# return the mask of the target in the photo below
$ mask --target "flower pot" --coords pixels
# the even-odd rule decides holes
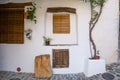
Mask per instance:
[[[24,13],[24,17],[26,20],[29,15],[28,12],[26,12]]]
[[[94,59],[100,59],[100,56],[96,56],[98,55],[94,56]]]
[[[46,45],[50,45],[50,41],[46,41],[45,44]]]
[[[98,60],[94,59],[86,59],[85,62],[85,71],[84,72],[87,77],[88,77],[98,74],[106,72],[106,67],[105,60],[103,59],[96,59]]]

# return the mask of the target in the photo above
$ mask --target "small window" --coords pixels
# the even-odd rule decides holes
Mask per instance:
[[[53,14],[53,33],[66,34],[70,33],[70,15],[68,14]]]
[[[53,68],[62,68],[69,67],[69,50],[67,49],[53,49]]]

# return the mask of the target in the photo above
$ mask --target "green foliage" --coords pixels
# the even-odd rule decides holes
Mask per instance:
[[[91,8],[91,17],[90,24],[93,24],[97,19],[99,15],[100,14],[102,14],[94,9],[99,6],[100,6],[100,7],[104,5],[102,4],[106,1],[104,0],[90,0]]]
[[[35,22],[35,24],[37,20],[36,19],[35,13],[36,9],[35,4],[36,6],[35,2],[31,7],[27,8],[27,12],[29,15],[28,14],[27,19],[31,19],[30,20]]]
[[[98,4],[100,5],[104,5],[102,4],[106,1],[104,0],[98,0]]]
[[[47,37],[43,36],[44,42],[48,42],[52,40],[52,38]]]
[[[91,3],[95,5],[98,4],[96,5],[101,5],[106,1],[104,0],[89,0],[90,2]]]
[[[94,10],[93,9],[91,17],[90,24],[94,24],[93,23],[96,19],[97,16],[98,18],[98,12]]]
[[[31,40],[32,38],[32,29],[27,29],[26,31],[25,29],[25,34],[27,39]]]

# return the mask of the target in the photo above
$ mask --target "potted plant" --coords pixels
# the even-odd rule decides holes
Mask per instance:
[[[96,59],[97,54],[97,50],[96,45],[94,41],[92,36],[92,32],[96,25],[101,15],[105,1],[106,0],[82,0],[85,2],[90,2],[91,12],[91,17],[89,23],[89,34],[90,44],[91,58],[92,59]],[[96,9],[97,7],[97,11]],[[98,8],[99,8],[99,9],[98,10]]]
[[[91,15],[89,23],[89,34],[90,48],[91,58],[86,60],[87,62],[86,61],[85,75],[88,77],[101,73],[104,73],[106,71],[105,68],[105,60],[103,59],[98,59],[101,57],[97,54],[99,54],[99,52],[96,47],[96,45],[94,41],[92,36],[92,32],[96,25],[101,15],[103,8],[103,6],[105,2],[105,0],[83,0],[84,2],[88,2],[89,1],[90,2],[90,6],[91,10],[89,11],[91,11]],[[97,7],[97,11],[96,9]]]
[[[50,40],[51,42],[52,38],[43,36],[44,41],[45,45],[50,45]]]
[[[36,9],[36,6],[35,5],[37,4],[33,3],[32,6],[27,8],[27,10],[24,15],[25,18],[35,22],[35,24],[37,20],[36,19],[35,13]]]
[[[25,34],[27,39],[31,40],[32,38],[32,29],[27,29],[26,31],[25,29]]]
[[[100,56],[99,49],[94,57],[94,59],[100,59]]]

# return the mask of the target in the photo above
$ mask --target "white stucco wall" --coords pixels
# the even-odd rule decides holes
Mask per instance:
[[[69,53],[70,59],[69,64],[70,62],[69,68],[53,69],[52,69],[54,74],[74,73],[84,72],[84,67],[85,69],[84,63],[85,65],[85,59],[90,57],[89,43],[88,26],[90,15],[90,10],[89,5],[78,0],[34,0],[34,1],[37,5],[37,9],[36,13],[37,19],[37,24],[33,24],[35,23],[27,20],[25,20],[25,29],[31,28],[33,30],[32,39],[33,40],[28,40],[25,38],[24,44],[0,44],[0,70],[11,71],[16,71],[17,66],[18,67],[21,67],[21,71],[24,72],[34,72],[34,60],[35,56],[43,54],[50,54],[51,60],[51,66],[52,64],[52,49],[69,49]],[[44,46],[43,43],[43,38],[45,26],[45,15],[46,9],[49,7],[71,7],[76,8],[77,12],[78,20],[78,45],[70,46]],[[96,43],[97,49],[99,49],[101,53],[101,58],[105,59],[107,64],[108,63],[116,62],[117,58],[118,52],[117,54],[118,42],[118,17],[118,6],[119,0],[108,0],[105,4],[104,8],[103,9],[103,13],[101,16],[100,20],[96,26],[96,27],[93,33],[94,39]],[[23,2],[23,0],[8,0],[10,2]],[[5,3],[7,2],[2,2],[1,0],[1,3]],[[30,0],[25,0],[28,1],[32,1]]]

